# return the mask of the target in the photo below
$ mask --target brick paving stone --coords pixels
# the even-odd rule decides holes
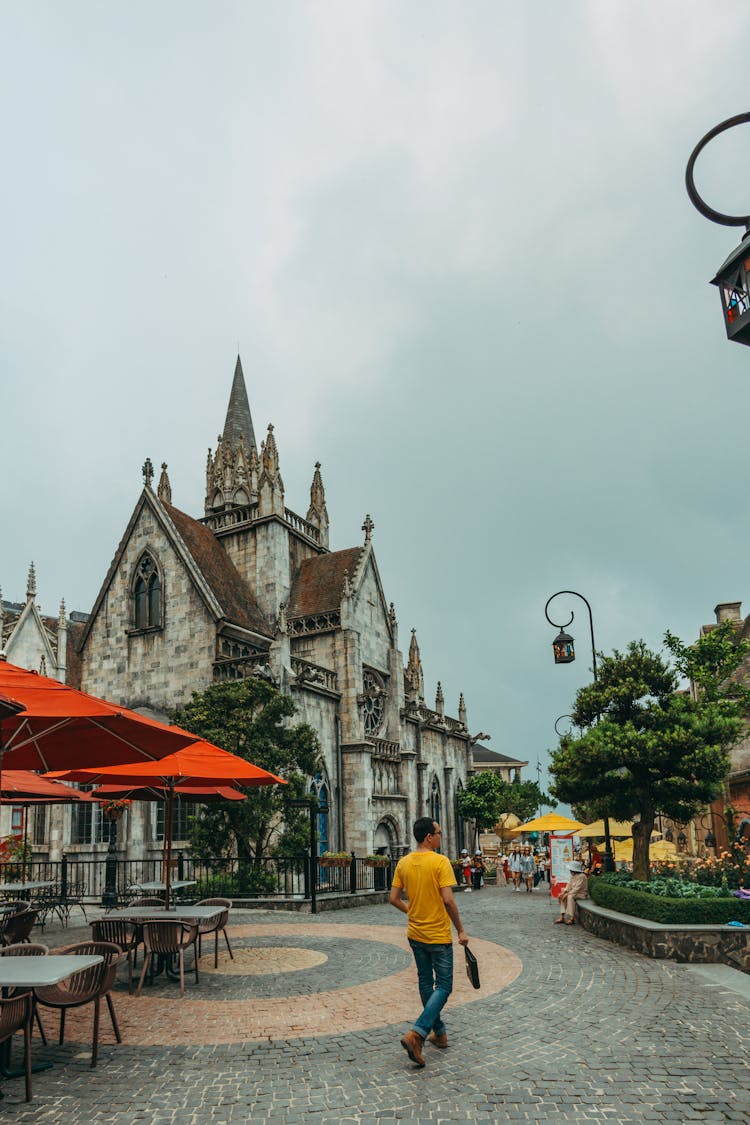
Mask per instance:
[[[694,1121],[750,1125],[750,1093],[747,1089],[748,1003],[735,993],[704,981],[685,966],[652,961],[573,928],[551,926],[555,911],[546,897],[512,895],[503,888],[460,897],[461,912],[475,947],[485,943],[479,965],[491,987],[469,994],[457,957],[456,993],[446,1015],[451,1046],[448,1051],[426,1050],[427,1068],[417,1071],[400,1048],[399,1039],[418,1012],[416,981],[400,915],[387,906],[371,906],[317,916],[248,911],[233,912],[230,931],[238,948],[273,951],[283,972],[244,976],[206,971],[197,990],[187,981],[184,1001],[172,981],[159,981],[139,999],[118,988],[114,1000],[126,1032],[124,1044],[116,1046],[104,1012],[99,1067],[89,1068],[90,1011],[71,1021],[65,1046],[34,1044],[34,1057],[52,1059],[55,1069],[34,1075],[34,1103],[25,1106],[22,1081],[3,1081],[2,1121],[25,1123],[142,1122],[176,1125],[245,1121],[275,1125],[393,1125],[401,1121],[433,1123],[515,1121],[674,1125]],[[89,935],[85,928],[47,931],[43,939],[51,948]],[[308,969],[294,968],[295,950],[323,954],[326,960]],[[45,1024],[54,1037],[55,1018],[45,1013]]]

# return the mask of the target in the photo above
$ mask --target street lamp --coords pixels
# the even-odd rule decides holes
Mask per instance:
[[[562,590],[554,594],[548,599],[544,610],[546,619],[555,628],[560,630],[553,644],[553,651],[556,664],[572,662],[575,658],[573,638],[564,631],[574,621],[574,613],[571,609],[570,618],[563,624],[555,623],[550,616],[548,610],[551,602],[557,597],[563,595],[574,596],[583,601],[587,609],[589,617],[591,646],[592,652],[592,668],[595,682],[597,678],[596,650],[594,636],[592,611],[589,602],[584,596],[577,592],[569,590]],[[609,818],[604,816],[605,843],[604,870],[608,872],[616,870],[612,851],[609,827]],[[558,658],[558,648],[562,639],[562,646],[570,645],[569,654],[566,659]],[[556,722],[560,722],[561,715]]]
[[[686,187],[690,200],[699,212],[711,221],[723,226],[745,226],[745,234],[741,242],[728,256],[711,281],[719,290],[727,337],[734,342],[750,345],[750,215],[737,216],[727,215],[712,209],[699,195],[694,183],[694,168],[697,157],[703,149],[713,138],[734,126],[750,122],[750,113],[743,113],[725,120],[706,133],[693,150],[687,165],[685,175]]]

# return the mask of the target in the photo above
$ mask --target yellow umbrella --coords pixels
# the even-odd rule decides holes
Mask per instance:
[[[649,860],[670,860],[678,857],[678,853],[674,845],[666,841],[651,841],[649,848]],[[621,862],[632,862],[633,856],[633,837],[618,841],[613,845],[613,849],[616,861]]]
[[[513,835],[525,832],[547,832],[562,831],[575,832],[584,827],[582,823],[556,813],[549,813],[518,826],[511,830]]]
[[[605,834],[603,818],[583,827],[577,834],[583,838],[603,838]],[[619,822],[611,820],[609,826],[610,837],[628,837],[632,836],[632,824],[627,822]]]

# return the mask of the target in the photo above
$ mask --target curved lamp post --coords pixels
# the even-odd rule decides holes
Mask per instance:
[[[574,638],[565,631],[574,619],[574,612],[571,610],[569,619],[563,625],[553,621],[548,612],[550,604],[557,597],[563,595],[574,596],[583,601],[586,606],[589,617],[593,675],[596,682],[597,675],[596,653],[591,606],[586,598],[578,592],[570,590],[562,590],[554,594],[548,599],[544,609],[545,617],[551,625],[559,631],[553,643],[553,653],[556,664],[569,663],[575,659]],[[605,842],[604,871],[615,871],[614,857],[612,851],[609,827],[609,818],[604,816]],[[557,723],[566,716],[560,716],[554,725],[557,732]]]
[[[750,345],[750,215],[734,216],[718,212],[707,204],[698,193],[694,180],[694,169],[697,158],[705,146],[719,134],[738,125],[750,122],[750,113],[741,113],[720,123],[706,133],[693,150],[686,167],[685,180],[689,198],[698,211],[711,221],[720,225],[745,227],[745,234],[742,241],[729,255],[719,269],[711,282],[719,288],[727,337],[734,342]]]

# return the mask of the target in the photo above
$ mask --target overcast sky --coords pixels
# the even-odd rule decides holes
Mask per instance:
[[[658,647],[667,628],[690,640],[720,601],[750,599],[747,417],[750,351],[725,339],[717,291],[707,283],[741,234],[698,216],[684,193],[684,167],[694,144],[712,125],[744,110],[750,19],[747,3],[679,0],[542,0],[538,3],[329,0],[322,2],[0,2],[0,105],[2,145],[0,268],[1,445],[5,472],[0,523],[0,582],[4,599],[23,601],[29,562],[35,560],[41,607],[90,610],[141,488],[143,459],[168,462],[175,505],[202,516],[206,451],[222,428],[237,350],[241,352],[257,436],[274,422],[288,506],[305,515],[315,460],[321,460],[334,550],[359,544],[367,511],[387,597],[395,603],[403,652],[417,627],[429,704],[441,679],[450,713],[465,692],[471,730],[492,732],[491,748],[544,766],[555,726],[590,673],[588,622],[582,602],[554,603],[561,620],[574,608],[579,661],[555,669],[543,605],[557,589],[579,590],[592,604],[597,647],[609,651],[639,637]],[[718,209],[750,211],[750,131],[745,126],[715,141],[699,160],[698,187]]]

